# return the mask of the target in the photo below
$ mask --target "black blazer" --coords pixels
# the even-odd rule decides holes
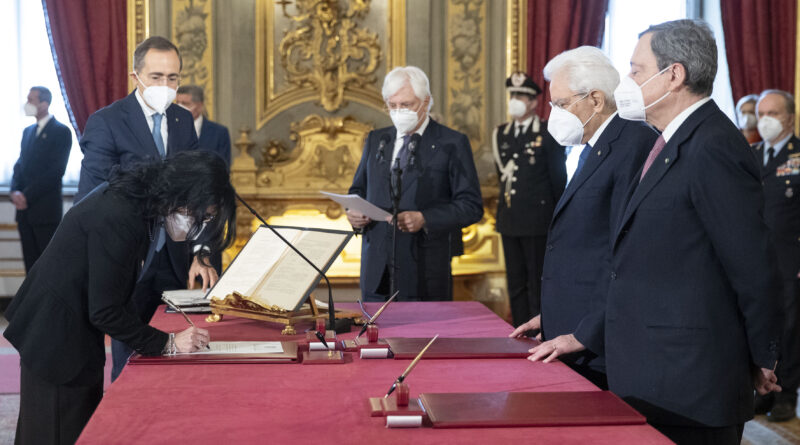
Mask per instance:
[[[23,363],[35,374],[55,384],[67,383],[79,375],[102,373],[105,360],[104,333],[145,354],[159,354],[167,342],[167,335],[141,322],[129,302],[139,268],[148,247],[148,223],[143,219],[140,204],[113,193],[102,186],[68,211],[47,248],[31,270],[5,313],[10,323],[3,334],[19,352]]]
[[[763,142],[757,143],[754,147],[760,165],[762,165],[761,176],[763,182],[765,199],[765,207],[764,214],[765,220],[772,233],[778,258],[778,264],[784,280],[797,280],[797,275],[800,270],[800,139],[792,135],[787,143],[769,164],[763,167]]]
[[[88,119],[80,144],[84,155],[80,176],[78,191],[75,197],[76,204],[97,186],[107,180],[112,166],[119,165],[123,168],[129,168],[136,163],[161,159],[143,112],[134,92],[94,113]],[[167,154],[198,148],[198,140],[191,113],[178,105],[172,104],[166,109],[166,120],[168,127]],[[182,283],[186,279],[190,264],[189,245],[185,242],[175,242],[168,238],[166,244],[173,272]]]
[[[468,138],[463,134],[439,124],[431,119],[416,150],[416,167],[404,170],[400,211],[415,210],[421,211],[425,219],[425,228],[413,234],[398,232],[397,249],[399,299],[423,297],[445,297],[421,295],[419,277],[425,274],[443,280],[450,280],[451,232],[481,220],[483,210],[480,187]],[[396,130],[393,126],[369,132],[365,143],[361,160],[348,193],[358,195],[391,213],[390,186],[390,165]],[[360,279],[362,292],[365,296],[375,292],[391,255],[391,225],[373,221],[364,230],[362,242],[361,273]],[[388,135],[390,141],[385,147],[383,156],[378,152],[379,142],[384,135]]]
[[[641,182],[630,187],[628,203],[615,232],[611,275],[606,312],[606,363],[609,388],[639,410],[653,423],[718,427],[743,423],[753,417],[753,390],[751,366],[773,369],[778,358],[781,317],[781,287],[774,250],[762,214],[764,202],[759,169],[748,143],[734,125],[711,100],[693,112],[666,144]]]
[[[564,358],[588,365],[600,371],[605,370],[602,356],[604,318],[610,268],[611,245],[616,223],[624,207],[626,193],[637,172],[644,162],[658,135],[654,130],[643,124],[625,120],[615,115],[601,134],[582,168],[570,182],[557,204],[548,235],[548,242],[544,260],[542,282],[542,326],[544,337],[548,340],[571,332],[590,352]]]
[[[125,97],[93,113],[89,118],[80,141],[80,145],[84,155],[80,176],[78,192],[75,196],[76,203],[97,186],[107,180],[112,166],[119,165],[123,168],[129,168],[132,164],[149,160],[159,160],[160,156],[143,112],[134,92]],[[199,148],[193,119],[190,112],[172,103],[166,110],[166,120],[168,128],[167,154]]]
[[[215,122],[211,121],[204,117],[199,138],[199,148],[208,151],[218,154],[226,163],[230,168],[231,158],[231,143],[228,129],[224,126]]]
[[[38,136],[36,135],[37,123],[24,129],[22,138],[20,156],[14,166],[10,190],[22,192],[25,196],[28,206],[26,210],[17,211],[17,221],[24,212],[29,222],[35,224],[59,224],[63,213],[62,180],[69,157],[72,141],[72,135],[69,128],[51,117]]]
[[[543,236],[547,234],[555,206],[564,190],[566,182],[565,153],[564,147],[559,145],[546,130],[546,121],[543,121],[539,132],[534,132],[532,123],[519,137],[514,137],[514,123],[510,122],[497,127],[493,135],[501,161],[504,165],[513,158],[518,169],[514,172],[513,194],[511,198],[511,207],[507,204],[505,194],[505,182],[501,181],[496,218],[496,230],[503,235],[516,236]]]

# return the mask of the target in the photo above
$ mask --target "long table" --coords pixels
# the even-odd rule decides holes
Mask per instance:
[[[408,360],[377,359],[363,360],[353,353],[348,363],[336,365],[268,364],[157,365],[129,365],[111,386],[78,441],[82,444],[163,443],[222,444],[274,443],[461,444],[473,443],[644,444],[672,443],[649,425],[628,426],[461,429],[387,429],[383,418],[370,417],[367,399],[381,396],[408,364]],[[524,359],[472,360],[422,360],[407,380],[412,398],[426,392],[561,391],[590,391],[599,389],[561,363],[533,363]],[[433,303],[392,303],[379,321],[381,337],[429,337],[439,333],[443,337],[495,337],[508,335],[512,328],[479,302],[437,302]],[[197,325],[210,330],[211,340],[286,340],[277,325],[227,316],[219,323],[207,323],[201,315],[190,315]],[[159,310],[151,324],[165,331],[178,331],[187,328],[181,316]],[[373,313],[379,305],[367,303],[367,309]],[[354,338],[356,331],[338,337]]]

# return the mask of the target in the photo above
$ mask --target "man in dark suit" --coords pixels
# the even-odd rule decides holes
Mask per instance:
[[[210,120],[205,116],[204,99],[204,92],[202,88],[196,85],[182,85],[177,89],[176,103],[190,111],[194,120],[194,125],[199,141],[199,148],[216,153],[230,166],[231,160],[231,143],[228,129],[224,126]]]
[[[783,392],[755,397],[755,410],[756,414],[767,414],[767,420],[779,422],[795,418],[798,384],[800,380],[800,283],[798,277],[800,273],[800,192],[800,140],[794,136],[794,98],[790,93],[779,90],[766,90],[761,94],[757,104],[758,125],[763,141],[753,146],[761,167],[761,178],[763,182],[765,203],[764,218],[771,231],[778,257],[778,264],[783,283],[783,300],[781,308],[784,315],[781,356],[776,373]]]
[[[27,115],[36,117],[37,123],[24,129],[21,145],[20,156],[14,166],[10,190],[10,198],[16,209],[16,219],[21,241],[26,273],[30,272],[33,265],[47,246],[61,220],[63,212],[62,180],[67,164],[72,143],[72,137],[70,129],[56,120],[49,112],[52,96],[51,92],[46,87],[37,86],[31,88],[24,108]]]
[[[603,354],[605,305],[609,279],[610,246],[616,222],[623,207],[626,192],[657,137],[657,133],[645,125],[619,118],[612,94],[619,83],[619,73],[599,48],[585,46],[564,52],[550,61],[543,70],[549,83],[552,106],[548,129],[559,144],[571,146],[584,143],[578,166],[556,206],[549,230],[542,282],[542,318],[536,317],[515,330],[510,336],[522,335],[526,331],[541,328],[545,343],[530,356],[531,361],[559,359],[600,387],[607,389]]]
[[[363,154],[349,191],[388,211],[392,209],[390,189],[394,183],[392,170],[397,168],[401,189],[397,222],[397,288],[400,300],[452,300],[451,252],[451,232],[479,221],[483,213],[480,188],[468,137],[436,122],[428,116],[432,103],[428,78],[418,67],[397,67],[385,77],[382,93],[394,125],[370,132],[364,145]],[[360,281],[363,299],[374,300],[386,298],[389,293],[393,226],[385,221],[373,221],[358,212],[347,210],[347,217],[353,227],[363,231]]]
[[[154,35],[138,45],[134,53],[134,72],[129,75],[138,86],[133,93],[96,112],[89,117],[80,144],[84,154],[78,191],[74,199],[77,203],[92,190],[107,179],[112,167],[119,165],[123,169],[131,168],[136,163],[159,160],[168,154],[197,149],[198,143],[191,114],[180,106],[172,104],[180,78],[181,60],[178,50],[169,40]],[[218,276],[213,267],[205,267],[195,256],[190,266],[190,247],[185,243],[176,243],[166,238],[163,233],[159,236],[166,240],[165,247],[160,249],[154,261],[155,267],[148,269],[148,274],[140,279],[133,298],[144,321],[149,321],[159,303],[162,290],[183,289],[199,275],[202,279],[204,288],[213,285]],[[131,352],[122,342],[113,342],[112,349],[115,365],[111,375],[116,378]]]
[[[233,235],[225,232],[225,226],[235,227],[235,200],[226,165],[214,155],[200,152],[174,154],[163,163],[147,164],[133,171],[118,172],[69,210],[50,245],[21,286],[5,314],[10,323],[3,334],[19,352],[21,364],[20,410],[15,443],[24,444],[74,444],[103,394],[104,336],[109,335],[124,342],[145,355],[197,351],[209,343],[208,330],[191,327],[178,333],[167,334],[147,325],[132,310],[131,292],[157,241],[153,236],[156,227],[165,226],[170,237],[179,240],[195,236],[202,230],[208,236],[211,252],[221,250],[232,241]],[[182,214],[185,224],[177,225],[175,214]]]
[[[555,205],[564,190],[566,179],[564,148],[558,145],[548,133],[545,122],[541,122],[535,111],[541,89],[529,76],[522,72],[515,72],[506,81],[506,89],[510,95],[508,110],[513,120],[495,128],[492,136],[493,154],[498,173],[500,188],[496,219],[496,229],[502,236],[509,301],[514,326],[519,326],[540,313],[540,290],[543,261],[548,228]]]
[[[631,59],[631,73],[614,92],[620,117],[636,120],[644,119],[662,132],[628,193],[627,203],[614,234],[609,290],[606,308],[605,347],[609,388],[646,416],[648,422],[677,443],[739,444],[745,421],[753,418],[753,388],[762,394],[779,389],[774,372],[778,357],[780,330],[780,282],[773,245],[762,215],[764,202],[759,167],[744,137],[710,98],[717,66],[716,42],[708,25],[701,21],[679,20],[649,27],[640,37]]]

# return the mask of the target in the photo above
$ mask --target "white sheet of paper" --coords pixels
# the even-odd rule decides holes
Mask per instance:
[[[391,214],[384,210],[365,200],[356,194],[352,194],[344,195],[321,191],[322,194],[328,197],[341,205],[346,209],[354,210],[368,217],[374,221],[386,221],[391,218]]]
[[[217,342],[213,341],[208,344],[210,349],[205,349],[189,354],[251,354],[256,353],[260,354],[271,353],[284,353],[281,342],[277,341],[268,342],[246,341],[235,341],[229,342],[219,341]]]
[[[201,289],[195,289],[191,290],[185,289],[180,290],[164,290],[161,295],[165,296],[176,305],[180,307],[185,306],[208,304],[208,300],[206,300],[206,293]]]

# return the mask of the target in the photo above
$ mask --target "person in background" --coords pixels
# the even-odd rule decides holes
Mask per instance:
[[[219,155],[226,163],[230,168],[231,158],[231,143],[228,128],[207,118],[204,102],[204,92],[202,88],[196,85],[182,85],[177,90],[175,102],[190,111],[194,120],[194,126],[198,139],[200,149],[210,151]]]
[[[3,334],[19,352],[21,365],[20,408],[15,441],[19,444],[74,444],[103,396],[104,336],[109,335],[145,355],[169,354],[198,351],[209,343],[208,330],[191,327],[180,332],[168,334],[147,325],[131,308],[134,283],[151,267],[159,239],[155,236],[162,226],[172,240],[181,241],[203,235],[209,251],[201,251],[201,260],[233,243],[235,222],[235,195],[225,163],[214,154],[199,151],[176,153],[161,161],[146,163],[127,171],[117,168],[110,173],[108,182],[100,185],[67,212],[50,244],[23,283],[5,313],[9,323]]]
[[[777,254],[779,271],[783,282],[783,296],[781,308],[784,316],[780,359],[775,371],[783,392],[755,396],[755,414],[766,414],[769,421],[780,422],[795,418],[798,385],[800,380],[800,277],[800,197],[800,140],[794,134],[795,117],[794,113],[795,105],[794,97],[789,92],[778,90],[766,90],[760,94],[756,108],[758,115],[758,131],[764,140],[753,146],[761,168],[765,204],[764,209],[764,219],[771,232]]]
[[[540,313],[541,285],[542,268],[548,229],[556,203],[563,192],[566,182],[565,152],[548,133],[546,126],[535,113],[541,88],[524,72],[515,72],[506,81],[506,90],[509,94],[508,111],[513,120],[495,128],[492,137],[493,155],[497,169],[500,188],[496,218],[496,229],[502,237],[508,292],[513,325],[519,326]]]
[[[759,96],[755,94],[751,94],[741,98],[736,105],[736,116],[737,124],[742,133],[751,145],[762,140],[757,129],[756,103]]]
[[[394,126],[371,131],[367,136],[361,160],[348,193],[358,195],[384,210],[391,211],[392,205],[390,189],[392,169],[397,166],[402,172],[401,191],[397,221],[397,290],[401,301],[417,300],[428,301],[452,299],[452,281],[451,260],[454,250],[451,240],[455,231],[479,221],[484,213],[481,192],[468,137],[435,121],[428,115],[433,104],[428,77],[418,67],[395,67],[386,77],[381,91]],[[389,269],[392,255],[392,224],[384,221],[374,221],[354,210],[347,210],[346,215],[351,226],[363,232],[360,283],[363,300],[378,301],[388,298],[391,286]]]
[[[26,115],[36,118],[36,123],[24,129],[21,144],[20,156],[14,166],[10,189],[10,198],[16,210],[16,220],[21,242],[26,273],[28,273],[47,246],[61,220],[63,211],[62,180],[69,157],[72,143],[72,133],[67,126],[57,121],[49,111],[53,96],[48,88],[36,86],[30,89],[24,109]]]

